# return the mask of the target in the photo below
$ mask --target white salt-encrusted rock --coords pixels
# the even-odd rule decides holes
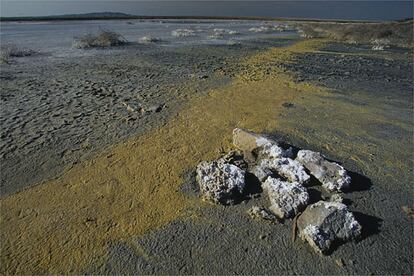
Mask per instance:
[[[276,178],[268,177],[263,184],[263,188],[268,194],[271,204],[270,209],[279,219],[287,218],[291,217],[295,215],[306,207],[309,201],[309,195],[307,191],[303,186],[296,182],[291,183],[282,181]]]
[[[217,203],[224,204],[230,204],[234,203],[235,199],[241,195],[245,186],[245,172],[237,166],[227,163],[222,159],[210,162],[204,161],[199,164],[196,171],[197,175],[196,177],[202,194],[204,199]]]
[[[297,182],[302,185],[306,185],[310,180],[310,176],[306,172],[304,168],[301,163],[292,159],[288,158],[277,158],[275,159],[262,159],[257,165],[253,167],[251,171],[261,182],[265,181],[267,177],[274,175],[276,172],[276,174],[285,178],[291,182]]]
[[[308,206],[298,219],[297,224],[299,230],[299,234],[302,239],[310,244],[310,245],[316,252],[324,254],[324,253],[328,252],[332,244],[335,240],[348,241],[356,238],[360,236],[362,227],[356,220],[353,215],[348,209],[347,206],[339,202],[332,202],[321,201]]]
[[[282,148],[275,142],[271,141],[260,138],[257,142],[257,144],[261,145],[259,147],[259,151],[258,151],[260,155],[269,158],[273,158],[292,157],[293,155],[293,149],[289,148],[286,150]]]
[[[292,148],[285,150],[280,147],[276,141],[270,138],[263,135],[260,135],[250,131],[238,128],[233,130],[233,144],[242,151],[249,152],[257,151],[261,155],[265,156],[269,158],[292,157]]]
[[[323,187],[329,191],[342,191],[348,189],[351,183],[351,179],[348,175],[346,171],[343,167],[336,163],[328,161],[319,153],[308,150],[300,150],[297,155],[296,160],[300,162],[304,167],[308,169],[311,174],[321,182]]]

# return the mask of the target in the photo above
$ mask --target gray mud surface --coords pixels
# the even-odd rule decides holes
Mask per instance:
[[[237,67],[237,62],[243,57],[270,46],[292,43],[291,39],[259,40],[246,42],[242,45],[228,46],[224,45],[169,47],[133,44],[108,50],[91,50],[92,54],[73,58],[55,58],[43,52],[34,56],[16,59],[9,64],[2,64],[0,76],[0,123],[2,127],[0,146],[1,182],[0,190],[2,195],[13,193],[23,188],[57,176],[77,162],[89,158],[103,148],[162,125],[170,116],[178,112],[180,106],[191,96],[204,93],[229,81]],[[141,113],[139,107],[144,108]]]
[[[156,274],[347,274],[413,275],[413,219],[402,211],[402,206],[413,206],[413,168],[412,157],[413,147],[413,95],[413,63],[407,57],[413,54],[401,50],[378,53],[363,49],[356,49],[344,44],[328,44],[323,53],[311,53],[298,56],[293,63],[286,64],[287,68],[295,72],[298,81],[306,80],[330,89],[330,96],[305,95],[297,101],[285,104],[282,116],[294,126],[295,133],[281,127],[280,132],[272,133],[276,137],[296,146],[320,151],[329,158],[343,164],[352,177],[352,191],[342,195],[363,228],[361,240],[335,246],[328,256],[319,256],[307,245],[298,239],[292,241],[292,220],[274,224],[249,217],[247,211],[252,205],[269,206],[266,196],[261,193],[257,183],[242,202],[233,206],[206,205],[196,210],[197,218],[174,221],[141,237],[132,238],[127,241],[110,243],[108,247],[107,263],[94,271],[95,273]],[[193,172],[188,171],[181,190],[189,196],[199,196]],[[318,186],[313,186],[311,190],[311,203],[329,196]],[[352,113],[362,107],[363,113]],[[357,131],[353,129],[365,131],[363,136]]]
[[[320,151],[331,159],[339,162],[352,173],[352,192],[342,195],[364,229],[361,240],[336,246],[328,256],[319,256],[306,244],[298,239],[292,241],[292,220],[272,224],[266,221],[251,218],[246,211],[253,205],[268,207],[269,203],[254,179],[250,179],[251,188],[241,202],[233,206],[224,206],[205,204],[190,211],[197,215],[174,221],[142,236],[111,242],[108,246],[106,263],[82,272],[93,274],[363,274],[413,274],[413,219],[402,211],[402,206],[413,207],[413,84],[412,52],[404,49],[392,49],[382,52],[373,52],[366,46],[352,46],[333,42],[319,52],[297,56],[294,62],[285,64],[286,68],[295,74],[298,82],[307,81],[330,89],[331,93],[320,96],[309,93],[290,103],[285,103],[281,117],[286,120],[274,135],[294,146]],[[45,56],[28,57],[1,67],[1,121],[2,128],[0,149],[1,177],[1,194],[11,194],[23,188],[60,175],[73,164],[87,158],[108,146],[162,125],[195,93],[203,94],[210,89],[227,83],[238,68],[238,59],[270,46],[283,45],[293,41],[285,40],[247,42],[240,46],[194,46],[187,48],[162,48],[132,45],[125,46],[120,52],[82,57],[76,60],[52,59],[45,62]],[[181,191],[189,197],[199,197],[193,171],[188,171]],[[315,202],[328,196],[320,187],[314,185],[311,189],[311,201]],[[154,105],[165,105],[157,112],[128,111],[124,103],[137,110],[139,105],[147,109]]]

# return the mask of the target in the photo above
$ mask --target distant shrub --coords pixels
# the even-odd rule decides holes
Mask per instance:
[[[171,32],[171,35],[175,37],[186,37],[195,36],[196,34],[194,30],[188,29],[176,29]]]
[[[14,45],[6,45],[1,47],[0,52],[0,62],[3,63],[8,63],[10,60],[10,58],[23,57],[30,56],[36,53],[37,52],[31,49],[20,48]]]
[[[90,34],[92,33],[87,34],[77,37],[75,37],[72,46],[75,48],[84,49],[89,48],[102,47],[106,47],[117,46],[127,43],[126,39],[121,35],[115,32],[106,30],[102,30],[96,34]]]
[[[216,28],[214,29],[213,30],[213,34],[209,35],[208,37],[212,39],[216,39],[226,37],[224,36],[236,35],[240,33],[234,30],[224,29]]]
[[[160,40],[162,39],[155,37],[148,36],[144,36],[138,39],[138,41],[139,43],[146,44],[154,43],[162,41]]]
[[[390,43],[391,42],[387,39],[384,38],[380,39],[376,39],[371,41],[372,46],[372,50],[381,51],[385,50],[384,49],[389,47]]]

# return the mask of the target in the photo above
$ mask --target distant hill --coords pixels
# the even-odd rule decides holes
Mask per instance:
[[[16,17],[0,17],[0,21],[41,21],[48,20],[46,21],[73,20],[88,20],[123,19],[184,19],[182,20],[195,19],[197,20],[202,19],[233,20],[258,20],[281,21],[304,21],[327,22],[373,22],[366,20],[354,20],[326,19],[304,18],[283,18],[273,17],[251,16],[150,16],[134,15],[118,12],[94,12],[96,13],[72,14],[57,15],[45,16],[38,16]]]

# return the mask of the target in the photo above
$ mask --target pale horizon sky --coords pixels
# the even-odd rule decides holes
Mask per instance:
[[[98,0],[57,0],[53,1],[37,0],[1,0],[1,16],[38,16],[100,12],[121,12],[136,15],[145,15],[154,16],[159,15],[186,16],[253,16],[286,17],[304,17],[332,19],[354,19],[377,20],[389,20],[413,17],[413,1],[334,1],[285,1],[204,1],[200,0],[184,1],[160,1],[154,0],[150,1]]]

